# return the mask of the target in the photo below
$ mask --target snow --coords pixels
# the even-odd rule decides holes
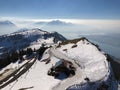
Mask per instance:
[[[88,82],[84,80],[86,77],[90,79],[90,82],[106,81],[109,77],[110,73],[110,70],[109,65],[106,59],[106,56],[93,45],[87,41],[86,40],[82,41],[82,40],[76,43],[77,46],[73,48],[71,47],[76,44],[75,43],[71,43],[64,45],[60,45],[62,46],[58,48],[54,47],[46,50],[43,55],[41,61],[39,61],[37,60],[30,69],[17,80],[12,83],[4,88],[2,89],[5,90],[18,90],[22,88],[29,88],[32,90],[64,90],[73,85],[81,85],[82,83],[86,83]],[[76,69],[76,74],[73,76],[62,80],[58,79],[53,78],[55,77],[49,76],[47,74],[48,70],[60,60],[60,59],[64,59],[72,62]],[[49,59],[51,60],[50,63],[46,64],[43,62],[45,59]],[[93,87],[91,86],[86,86],[86,88],[89,87]],[[65,49],[67,49],[66,51],[62,51]],[[81,90],[80,88],[77,90]],[[90,89],[88,90],[92,90],[94,89]],[[97,85],[96,86],[97,88]]]
[[[78,60],[79,63],[82,67],[84,71],[84,76],[89,78],[91,82],[92,81],[96,81],[101,79],[107,75],[109,70],[108,64],[106,58],[104,54],[98,50],[95,46],[91,44],[87,41],[86,40],[84,41],[80,40],[82,41],[80,41],[76,44],[77,46],[78,47],[71,48],[73,44],[70,44],[72,43],[59,47],[61,48],[57,49],[66,55],[74,60]],[[67,49],[67,51],[62,51],[65,49]]]
[[[120,90],[120,83],[118,86],[118,90]]]
[[[36,28],[36,29],[29,30],[17,32],[11,34],[11,35],[20,34],[25,35],[27,37],[31,35],[34,36],[32,35],[44,34],[48,32],[41,31],[41,30]]]
[[[31,48],[33,51],[34,49],[38,50],[41,46],[43,43],[48,45],[49,46],[54,44],[53,40],[54,40],[53,36],[52,38],[44,39],[38,39],[36,43],[36,41],[31,43],[27,48],[24,49]]]
[[[50,49],[47,49],[43,54],[42,58],[41,56],[41,61],[45,60],[50,58],[50,54],[49,53]]]
[[[36,29],[38,28],[34,29],[30,29],[16,32],[6,35],[1,36],[0,41],[1,41],[0,44],[0,56],[3,57],[2,54],[3,54],[9,51],[10,52],[16,50],[24,49],[28,48],[32,48],[34,51],[34,47],[36,50],[40,48],[41,44],[47,44],[48,46],[52,46],[54,43],[54,41],[60,41],[67,40],[63,37],[61,37],[63,36],[57,33],[51,33],[44,31],[40,29]]]
[[[109,72],[109,66],[105,56],[103,53],[104,52],[101,52],[93,45],[87,41],[85,41],[87,40],[83,41],[82,40],[76,44],[77,46],[78,47],[70,48],[75,44],[71,43],[70,43],[66,45],[64,45],[57,49],[58,50],[63,53],[68,57],[78,62],[82,69],[78,72],[76,72],[80,74],[82,72],[81,82],[80,79],[80,75],[79,77],[76,81],[77,83],[74,82],[74,84],[80,84],[80,81],[81,83],[83,79],[83,82],[86,77],[90,79],[91,82],[104,81],[108,78],[110,73]],[[63,86],[61,87],[59,89],[61,89],[61,90],[63,89],[61,88],[65,85],[60,85]],[[74,78],[71,82],[75,81],[75,80]],[[63,58],[65,57],[58,55]],[[67,49],[65,52],[64,49]],[[56,89],[54,90],[58,90],[58,89],[58,88]],[[57,54],[56,50],[55,53]]]
[[[27,48],[31,48],[32,50],[36,49],[37,50],[41,47],[41,43],[33,43],[35,44],[31,44],[29,47],[25,48],[27,51]]]
[[[0,47],[0,49],[1,49],[5,47]]]
[[[5,70],[10,69],[17,69],[21,66],[27,62],[27,60],[23,61],[25,62],[19,63],[19,59],[16,63],[12,63],[7,66],[1,70],[0,69],[0,74],[4,72]]]
[[[44,62],[36,61],[35,63],[30,70],[19,78],[17,82],[16,80],[16,84],[14,85],[15,82],[12,83],[8,86],[3,89],[4,90],[9,90],[12,86],[12,90],[19,90],[21,88],[33,87],[32,90],[40,90],[40,89],[44,90],[48,90],[53,86],[60,82],[59,80],[55,79],[53,78],[55,77],[48,76],[47,73],[49,69],[54,63],[49,64],[46,65]],[[54,60],[52,61],[54,62]],[[55,61],[56,63],[56,60]]]

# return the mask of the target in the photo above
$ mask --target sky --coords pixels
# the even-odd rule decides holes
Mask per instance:
[[[120,33],[120,0],[0,0],[0,20],[9,20],[13,22],[17,27],[22,28],[26,28],[26,26],[33,26],[31,25],[35,22],[44,21],[61,20],[67,22],[69,22],[82,25],[87,29],[96,30],[105,30],[109,31],[112,30]],[[79,27],[78,30],[83,29],[83,28]],[[71,29],[74,30],[75,30],[75,28]],[[7,32],[9,31],[4,31]],[[1,34],[1,30],[0,32]]]
[[[118,19],[116,20],[120,19],[120,0],[0,0],[0,17],[11,17],[22,18],[43,19],[52,19],[56,18],[67,19]]]
[[[34,28],[32,27],[36,28],[36,26],[32,25],[33,24],[36,22],[44,21],[48,22],[49,21],[56,20],[60,20],[66,22],[70,22],[78,25],[76,26],[63,27],[61,26],[53,27],[46,26],[41,28],[42,27],[37,27],[39,28],[46,31],[56,31],[68,38],[77,38],[83,35],[84,36],[93,36],[95,35],[105,38],[100,35],[112,35],[112,40],[113,41],[109,40],[104,41],[107,42],[109,41],[113,43],[118,44],[118,48],[120,44],[119,42],[120,38],[120,0],[0,0],[0,21],[3,20],[9,20],[13,22],[19,29],[17,29],[18,30],[22,28],[27,28],[29,27]],[[16,31],[16,29],[15,30],[10,28],[11,27],[6,27],[5,29],[0,27],[0,35],[11,33],[15,31]],[[119,52],[119,49],[117,49],[113,50],[116,52],[118,50]],[[106,39],[102,39],[103,41]],[[118,33],[118,37],[117,35]]]

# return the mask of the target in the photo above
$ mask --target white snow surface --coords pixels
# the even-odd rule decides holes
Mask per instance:
[[[31,69],[24,74],[16,81],[15,81],[9,85],[2,89],[5,90],[18,90],[22,88],[26,88],[33,87],[29,90],[64,90],[71,85],[78,84],[82,83],[80,82],[85,82],[84,78],[88,77],[90,80],[92,82],[101,80],[104,81],[108,78],[109,74],[108,70],[109,71],[110,70],[105,55],[101,52],[93,45],[87,41],[86,40],[82,41],[82,40],[77,43],[76,42],[77,47],[72,48],[72,47],[74,44],[75,43],[70,43],[62,46],[58,48],[47,49],[44,53],[42,59],[43,60],[48,58],[52,59],[51,60],[49,64],[45,64],[45,62],[36,61],[31,68]],[[74,63],[75,65],[74,61],[76,61],[80,66],[79,68],[76,64],[77,71],[76,69],[76,75],[72,77],[63,80],[55,79],[54,77],[50,76],[47,75],[48,70],[53,66],[51,65],[55,65],[56,62],[60,60],[58,59],[63,59],[68,60]],[[67,49],[67,51],[62,51],[65,49]]]
[[[80,65],[83,70],[84,74],[84,77],[88,77],[90,80],[91,81],[97,81],[104,78],[104,77],[110,73],[108,73],[109,69],[108,62],[107,63],[106,57],[103,53],[98,50],[97,47],[96,47],[87,41],[86,40],[82,41],[83,40],[79,41],[76,45],[78,46],[74,48],[71,47],[75,44],[71,43],[73,44],[69,44],[62,46],[59,48],[57,49],[66,55],[74,60],[78,60],[77,61]],[[67,49],[67,51],[62,51],[65,49]]]
[[[49,45],[53,45],[55,43],[53,42],[54,38],[52,36],[51,38],[45,39],[41,39],[41,38],[36,41],[38,42],[32,42],[29,47],[28,47],[25,49],[30,48],[33,50],[36,49],[36,50],[40,48],[43,43]]]
[[[37,61],[35,63],[29,71],[28,71],[18,79],[19,80],[12,83],[3,89],[4,90],[9,90],[11,87],[11,90],[18,90],[22,88],[25,88],[34,87],[29,90],[33,90],[42,90],[40,89],[45,90],[50,90],[50,88],[51,88],[55,85],[61,81],[57,79],[54,79],[54,77],[48,76],[47,73],[49,69],[50,67],[51,69],[52,64],[54,64],[56,62],[56,58],[51,59],[53,60],[52,63],[48,64],[47,65],[43,62]]]
[[[0,74],[4,72],[5,70],[10,69],[17,69],[21,66],[27,62],[27,60],[23,61],[25,62],[19,63],[19,59],[17,62],[9,64],[9,65],[4,68],[0,70]]]
[[[29,30],[17,32],[11,34],[11,35],[20,34],[25,35],[27,37],[31,35],[34,36],[32,35],[37,35],[41,34],[41,35],[49,32],[41,31],[36,28],[36,29]]]

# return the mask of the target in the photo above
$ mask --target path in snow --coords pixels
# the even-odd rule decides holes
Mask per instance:
[[[70,86],[76,83],[78,83],[79,84],[81,80],[82,82],[82,76],[81,78],[82,74],[81,69],[79,66],[79,65],[76,64],[74,60],[71,59],[59,51],[52,48],[50,50],[50,54],[51,54],[56,57],[60,59],[62,59],[72,62],[73,64],[76,68],[76,72],[74,73],[77,73],[73,76],[66,79],[61,82],[56,86],[51,89],[54,90],[64,90],[68,88]]]
[[[77,73],[73,76],[66,79],[61,82],[56,86],[51,89],[54,90],[65,90],[70,86],[74,85],[75,83],[80,84],[80,83],[82,80],[81,75],[82,77],[82,74],[79,67],[78,69],[77,67],[76,72]]]
[[[61,52],[53,48],[51,48],[49,54],[50,52],[50,56],[51,54],[57,58],[58,58],[62,60],[63,59],[69,61],[73,63],[74,67],[79,68],[80,68],[80,65],[77,63],[72,59],[67,56]]]

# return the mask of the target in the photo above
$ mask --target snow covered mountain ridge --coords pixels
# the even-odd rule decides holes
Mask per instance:
[[[53,45],[53,47],[49,48],[44,52],[40,61],[37,60],[33,58],[30,62],[34,64],[30,67],[32,68],[28,70],[29,72],[26,71],[26,73],[21,75],[18,79],[13,81],[10,85],[5,85],[7,86],[3,88],[3,90],[7,90],[11,88],[11,90],[18,90],[25,89],[38,90],[42,89],[43,90],[117,90],[117,85],[115,82],[114,75],[112,71],[111,66],[107,59],[108,59],[103,51],[100,51],[95,45],[90,42],[85,38],[80,38],[82,39],[78,39],[66,41],[61,43],[56,47],[56,45]],[[1,89],[4,85],[4,83],[0,85]],[[9,82],[9,80],[5,82],[5,83]],[[31,63],[28,63],[28,67],[29,65]],[[16,76],[13,76],[13,80],[14,78]],[[12,66],[8,66],[7,68],[10,67]],[[15,65],[17,66],[17,62]],[[25,63],[23,62],[22,62],[23,64]],[[13,63],[12,67],[14,65]],[[72,69],[72,73],[71,71]]]
[[[29,47],[36,48],[34,47],[38,45],[39,48],[40,46],[40,44],[45,43],[54,44],[52,43],[57,43],[59,41],[63,41],[67,39],[58,33],[56,32],[49,32],[41,30],[41,29],[36,28],[34,29],[29,29],[21,30],[17,32],[12,33],[7,35],[4,35],[0,36],[0,54],[4,53],[9,52],[12,50],[16,50],[23,49],[27,47]]]
[[[64,26],[62,25],[69,26],[74,24],[72,23],[70,23],[59,20],[53,20],[49,22],[37,22],[33,24],[38,25],[45,24],[46,26],[49,25],[53,25],[51,26],[57,25]]]
[[[1,70],[0,71],[0,89],[7,90],[11,89],[12,90],[26,90],[24,89],[38,90],[42,89],[43,90],[117,90],[117,87],[118,83],[117,83],[113,73],[109,59],[106,55],[99,47],[99,46],[94,44],[84,37],[79,39],[70,40],[66,40],[66,38],[58,33],[56,32],[50,32],[44,31],[40,29],[35,28],[35,29],[28,30],[26,29],[15,32],[8,35],[4,35],[0,36],[0,52],[3,57],[3,53],[7,53],[13,50],[16,50],[28,48],[36,49],[41,48],[37,51],[32,51],[32,54],[28,55],[29,57],[24,58],[25,55],[27,56],[27,54],[20,55],[22,56],[22,60],[17,60],[16,63],[12,63],[7,66]],[[45,52],[42,51],[45,47]],[[42,46],[43,43],[46,46]],[[38,56],[40,56],[40,59],[38,59]],[[21,63],[18,62],[20,61]]]

